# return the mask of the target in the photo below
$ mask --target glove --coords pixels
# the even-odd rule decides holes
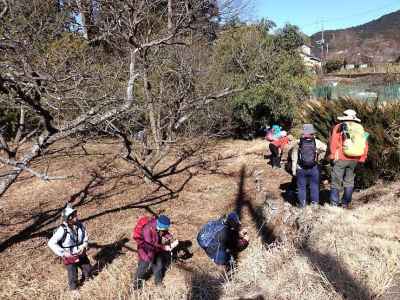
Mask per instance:
[[[180,241],[176,240],[175,241],[171,243],[170,247],[172,248],[170,249],[173,249],[178,246],[179,242]]]

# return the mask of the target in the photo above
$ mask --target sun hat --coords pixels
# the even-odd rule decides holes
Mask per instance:
[[[67,206],[63,211],[62,216],[65,221],[69,219],[69,218],[75,214],[77,214],[77,210],[71,207],[72,206]]]
[[[168,230],[170,226],[171,223],[169,218],[167,216],[163,215],[159,215],[159,216],[156,223],[157,230]]]
[[[303,127],[303,134],[306,135],[310,135],[315,133],[315,130],[313,124],[304,124]]]
[[[343,112],[344,116],[342,116],[338,117],[338,120],[343,121],[352,121],[361,122],[361,120],[355,115],[357,115],[356,111],[352,110],[353,109],[348,109]]]

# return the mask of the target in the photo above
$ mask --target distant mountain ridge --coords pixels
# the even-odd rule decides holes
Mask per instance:
[[[349,63],[364,63],[373,62],[377,63],[394,61],[400,57],[400,9],[398,11],[388,14],[365,24],[345,29],[335,30],[328,30],[324,32],[324,37],[325,41],[328,45],[329,50],[327,55],[327,59],[344,59]],[[319,57],[321,51],[316,42],[321,39],[321,32],[311,35],[312,47],[313,53]]]

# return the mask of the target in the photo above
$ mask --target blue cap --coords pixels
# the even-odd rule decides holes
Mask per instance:
[[[157,219],[157,223],[156,225],[158,230],[168,230],[170,226],[171,223],[169,218],[167,216],[163,215],[159,215],[159,217]]]
[[[238,214],[236,212],[232,212],[228,214],[226,219],[227,221],[228,222],[232,224],[239,224],[237,225],[241,224]]]

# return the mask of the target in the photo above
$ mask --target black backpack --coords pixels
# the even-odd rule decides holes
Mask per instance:
[[[316,159],[317,159],[315,138],[301,138],[300,141],[299,145],[298,158],[298,163],[301,168],[306,169],[312,168],[317,164]]]

